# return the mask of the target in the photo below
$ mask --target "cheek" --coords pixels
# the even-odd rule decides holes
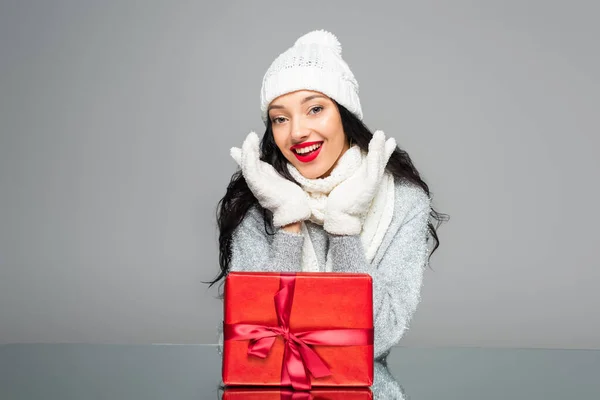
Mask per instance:
[[[327,114],[318,120],[318,124],[319,128],[320,129],[324,132],[328,133],[331,131],[335,124],[335,120],[331,114]]]
[[[292,156],[288,150],[287,136],[286,134],[282,134],[274,130],[273,133],[273,137],[276,145],[280,151],[287,160],[291,160]]]
[[[283,148],[284,144],[284,140],[283,135],[273,130],[273,137],[276,145],[280,150]]]
[[[343,128],[339,116],[334,113],[330,113],[322,117],[319,122],[319,130],[326,136],[329,141],[334,143],[343,142],[344,140]]]

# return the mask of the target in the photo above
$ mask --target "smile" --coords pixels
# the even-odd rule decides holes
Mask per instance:
[[[300,145],[291,147],[291,150],[298,160],[305,163],[313,161],[319,154],[322,147],[323,142],[313,142],[311,143],[307,143]]]

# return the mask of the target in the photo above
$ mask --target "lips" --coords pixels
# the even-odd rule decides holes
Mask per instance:
[[[293,146],[290,148],[295,156],[300,162],[307,163],[312,161],[317,158],[323,146],[323,141],[318,141],[316,142],[308,142]],[[298,149],[309,147],[316,144],[320,144],[319,148],[309,153],[303,154],[298,154],[293,150]]]

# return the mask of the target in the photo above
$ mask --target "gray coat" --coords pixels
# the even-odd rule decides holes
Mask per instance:
[[[330,246],[334,272],[354,272],[369,273],[373,278],[374,335],[374,354],[376,359],[386,356],[393,345],[398,343],[406,330],[419,302],[424,270],[429,252],[428,227],[431,200],[421,188],[409,183],[396,180],[395,186],[394,212],[390,225],[372,262],[368,263],[365,258],[360,235],[330,235],[321,226],[305,220],[321,270],[325,270],[326,256]],[[304,236],[300,233],[291,233],[280,229],[273,235],[266,234],[263,216],[257,207],[252,207],[234,233],[232,240],[230,271],[300,271]],[[222,335],[219,331],[219,343],[222,343]]]

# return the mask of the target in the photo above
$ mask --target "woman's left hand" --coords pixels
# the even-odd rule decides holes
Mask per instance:
[[[323,226],[326,231],[332,234],[345,235],[359,234],[362,229],[362,218],[366,214],[373,199],[378,190],[389,159],[396,148],[396,142],[392,137],[385,141],[385,134],[381,131],[376,131],[369,144],[368,154],[362,164],[355,173],[332,190],[328,196]]]

